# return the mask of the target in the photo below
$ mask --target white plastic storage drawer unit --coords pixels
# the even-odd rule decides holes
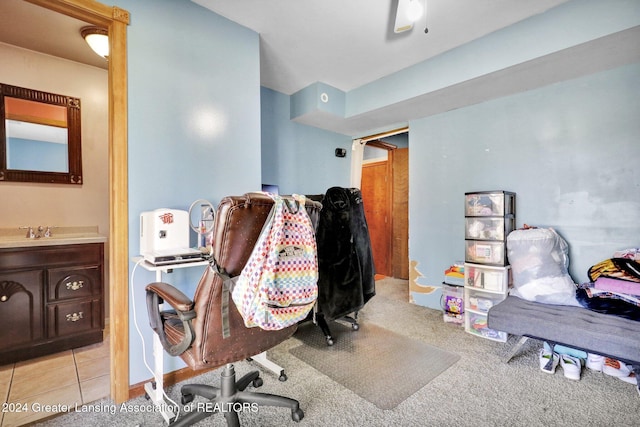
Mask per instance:
[[[511,279],[511,270],[510,266],[496,267],[469,263],[465,263],[465,286],[464,290],[465,318],[465,331],[484,338],[502,342],[507,340],[508,334],[488,328],[487,321],[487,314],[490,308],[503,300],[507,297]]]

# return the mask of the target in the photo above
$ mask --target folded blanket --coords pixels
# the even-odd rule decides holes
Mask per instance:
[[[593,288],[600,291],[606,291],[636,296],[640,296],[640,283],[619,279],[612,278],[608,277],[601,276],[596,279],[593,285]]]

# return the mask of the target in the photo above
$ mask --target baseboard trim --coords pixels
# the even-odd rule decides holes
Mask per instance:
[[[208,372],[216,368],[212,368],[199,370],[194,370],[188,367],[187,367],[163,374],[163,383],[165,388],[176,384],[180,382],[197,376]],[[129,386],[129,399],[131,399],[144,395],[145,393],[144,385],[155,380],[151,378],[149,379]]]

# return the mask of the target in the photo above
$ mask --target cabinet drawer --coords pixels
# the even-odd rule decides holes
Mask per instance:
[[[465,261],[475,263],[480,263],[503,266],[508,264],[505,241],[495,241],[465,240],[466,251],[465,254]]]
[[[501,216],[515,214],[515,193],[504,191],[488,191],[484,192],[465,193],[466,202],[465,203],[465,216]]]
[[[50,338],[76,334],[94,329],[102,329],[102,299],[94,299],[77,302],[72,302],[52,304],[48,305],[48,337]]]
[[[48,269],[48,288],[49,292],[48,297],[49,301],[62,300],[67,299],[84,297],[101,294],[102,270],[100,266],[89,266],[85,267]]]
[[[505,295],[511,281],[511,271],[510,267],[495,267],[473,264],[465,263],[465,286],[481,289],[486,291],[499,293]]]
[[[465,217],[465,239],[488,240],[505,240],[509,233],[514,230],[515,224],[515,218],[512,216],[508,216],[504,217]]]
[[[500,342],[506,342],[508,338],[508,334],[504,332],[495,330],[487,327],[487,315],[480,314],[471,312],[472,313],[466,313],[465,320],[465,331],[478,336]]]
[[[467,309],[482,313],[488,313],[489,309],[504,299],[504,296],[500,294],[486,292],[469,288],[465,288],[466,293],[465,300]]]
[[[44,334],[44,324],[43,313],[44,305],[42,288],[43,284],[43,274],[42,270],[8,273],[0,273],[0,326],[0,350],[9,349],[13,347],[21,347],[42,338]]]

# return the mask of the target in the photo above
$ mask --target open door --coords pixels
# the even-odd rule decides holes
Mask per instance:
[[[391,263],[391,204],[389,180],[389,162],[386,160],[373,163],[364,163],[362,169],[362,181],[361,190],[363,198],[364,211],[369,231],[376,274],[392,276]]]
[[[367,146],[375,147],[386,154],[380,159],[376,158],[363,162],[362,171],[361,189],[364,202],[364,208],[369,230],[376,273],[397,278],[409,279],[408,235],[408,148],[398,148],[396,145],[377,140],[367,142]]]

